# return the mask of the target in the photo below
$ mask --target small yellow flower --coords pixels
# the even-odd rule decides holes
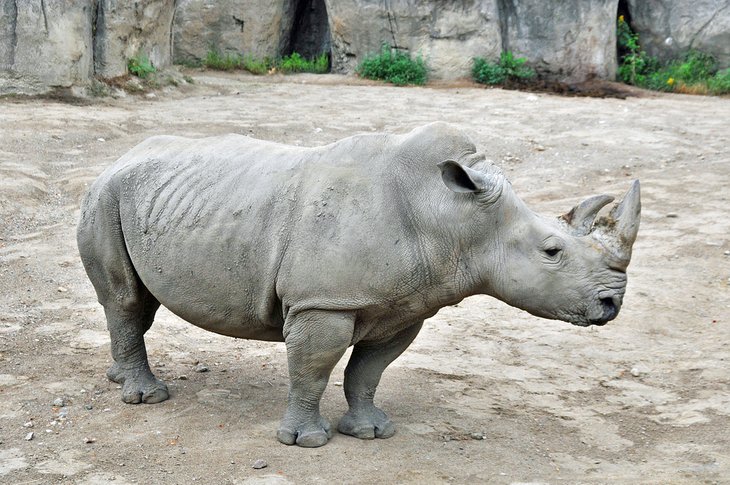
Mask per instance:
[[[618,18],[619,23],[623,23],[624,21],[624,16],[622,15],[621,14]]]
[[[667,84],[670,86],[673,86],[675,82],[675,80],[671,77],[667,80]]]

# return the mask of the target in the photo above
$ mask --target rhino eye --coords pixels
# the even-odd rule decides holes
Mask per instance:
[[[553,248],[548,248],[544,250],[545,254],[550,257],[554,257],[558,255],[560,253],[561,249],[556,247],[551,247]]]

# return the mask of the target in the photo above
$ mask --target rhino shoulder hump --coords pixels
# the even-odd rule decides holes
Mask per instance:
[[[466,131],[453,124],[438,121],[430,123],[426,125],[416,128],[409,133],[409,137],[425,143],[438,141],[449,140],[455,145],[461,145],[472,148],[475,152],[476,147],[473,141]]]

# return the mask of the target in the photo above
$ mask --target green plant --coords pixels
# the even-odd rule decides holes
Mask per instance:
[[[378,54],[366,56],[356,69],[357,74],[368,79],[383,80],[398,85],[422,85],[426,83],[428,76],[427,68],[425,62],[420,55],[413,60],[410,55],[396,49],[392,49],[388,44],[384,44]]]
[[[650,84],[658,86],[657,79],[652,79],[652,77],[660,67],[658,60],[654,57],[648,55],[641,47],[639,43],[639,35],[634,32],[625,20],[623,16],[619,16],[617,26],[617,41],[619,52],[621,56],[621,61],[618,71],[618,76],[620,80],[628,84],[646,87]]]
[[[323,54],[311,60],[306,59],[296,52],[293,52],[291,55],[283,57],[277,64],[277,68],[284,73],[290,73],[307,72],[320,74],[328,72],[329,68],[329,60],[327,55]]]
[[[271,68],[273,63],[267,58],[263,59],[258,59],[249,55],[244,57],[241,64],[241,68],[248,71],[253,74],[259,75],[266,74]]]
[[[224,70],[231,70],[239,68],[241,66],[242,60],[241,56],[234,54],[226,53],[228,54],[222,54],[216,50],[209,50],[203,63],[203,65],[209,69]]]
[[[507,79],[504,71],[498,63],[494,63],[482,58],[475,58],[473,61],[472,72],[472,76],[475,81],[482,84],[491,85],[497,85],[501,84]]]
[[[314,68],[313,73],[326,73],[330,71],[330,60],[328,54],[323,54],[313,59]]]
[[[306,60],[299,54],[294,51],[292,54],[281,59],[278,64],[279,69],[283,72],[288,73],[304,72],[308,64]]]
[[[705,94],[709,91],[708,84],[717,71],[715,58],[710,55],[696,51],[689,51],[682,60],[674,61],[664,66],[653,67],[645,72],[643,76],[636,79],[636,85],[650,89],[664,91],[677,91],[698,94]]]
[[[682,81],[687,84],[694,84],[704,82],[713,76],[717,71],[717,62],[714,57],[708,54],[693,50],[687,53],[681,62],[670,64],[670,68],[674,77]]]
[[[634,33],[621,15],[617,25],[617,39],[621,62],[618,71],[618,78],[626,83],[653,90],[685,93],[692,94],[725,94],[730,93],[730,70],[718,72],[716,59],[711,55],[694,50],[687,52],[681,59],[672,61],[662,67],[657,59],[648,55],[640,46],[638,34]]]
[[[326,73],[329,69],[329,60],[327,55],[323,54],[312,60],[307,60],[299,54],[295,52],[288,56],[286,56],[275,62],[268,58],[259,59],[249,55],[243,56],[236,54],[222,54],[216,50],[211,49],[207,54],[203,64],[206,68],[221,70],[226,70],[243,69],[258,75],[265,74],[275,67],[279,70],[284,73],[310,72],[315,73]]]
[[[140,54],[129,59],[127,64],[129,72],[134,75],[144,80],[149,74],[156,72],[156,69],[147,56]]]
[[[500,59],[497,63],[491,62],[483,58],[475,58],[473,62],[472,75],[475,81],[482,84],[493,85],[497,85],[502,84],[509,80],[515,80],[530,79],[536,76],[535,70],[526,65],[527,60],[524,58],[516,58],[511,51],[501,52]]]
[[[527,61],[525,58],[515,58],[512,52],[508,51],[501,54],[499,64],[504,71],[508,79],[529,79],[535,77],[535,71],[530,67],[525,65]]]
[[[710,93],[718,95],[723,94],[730,94],[730,68],[717,72],[713,77],[709,79],[707,83]]]

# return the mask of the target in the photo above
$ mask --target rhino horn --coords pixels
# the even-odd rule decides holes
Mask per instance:
[[[575,236],[584,236],[588,234],[599,211],[605,206],[615,199],[607,195],[599,195],[588,198],[571,209],[568,213],[559,217],[567,224],[570,233]]]
[[[618,269],[624,270],[631,258],[632,246],[636,239],[640,223],[641,204],[640,199],[640,183],[636,179],[623,198],[621,202],[615,205],[606,217],[601,217],[594,226],[592,235],[604,245],[615,261]]]

